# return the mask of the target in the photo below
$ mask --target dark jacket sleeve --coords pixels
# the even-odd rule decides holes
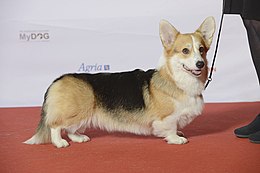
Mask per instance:
[[[223,10],[224,14],[240,14],[242,18],[247,19],[256,20],[260,20],[260,0],[224,0],[223,5]]]
[[[241,14],[243,5],[243,0],[224,0],[223,5],[223,10],[225,14]]]

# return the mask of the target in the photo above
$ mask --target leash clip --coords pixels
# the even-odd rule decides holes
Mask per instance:
[[[212,81],[212,78],[210,77],[208,77],[207,81],[204,87],[204,90],[206,90],[206,89],[211,81]]]

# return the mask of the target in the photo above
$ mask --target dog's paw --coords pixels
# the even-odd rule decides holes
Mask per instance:
[[[164,139],[166,140],[168,144],[184,144],[188,142],[188,141],[185,137],[181,137],[177,135],[171,135],[169,136],[168,136]]]
[[[74,142],[80,143],[89,141],[91,139],[89,137],[85,135],[75,134],[68,134],[68,137]]]
[[[58,140],[52,142],[54,146],[55,145],[57,148],[64,148],[68,146],[69,146],[69,144],[66,140],[62,139],[60,140],[56,141]]]

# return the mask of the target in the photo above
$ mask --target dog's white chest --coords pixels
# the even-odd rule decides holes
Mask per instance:
[[[190,97],[192,96],[187,96],[187,97],[180,101],[176,101],[175,103],[176,109],[175,116],[179,117],[178,118],[178,125],[181,129],[182,128],[188,124],[197,116],[201,114],[204,106],[204,102],[202,97],[200,96]]]

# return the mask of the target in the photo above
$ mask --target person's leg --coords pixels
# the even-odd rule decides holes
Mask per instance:
[[[256,20],[251,20],[243,19],[243,22],[245,26],[247,32],[249,45],[252,58],[258,77],[259,85],[260,83],[260,21]],[[260,113],[252,122],[245,126],[235,129],[235,131],[234,132],[237,137],[240,137],[249,138],[250,141],[254,143],[260,143]]]
[[[260,21],[256,20],[253,20],[243,19],[243,22],[245,26],[247,32],[249,45],[252,58],[254,65],[255,66],[258,77],[259,83],[260,85]]]

